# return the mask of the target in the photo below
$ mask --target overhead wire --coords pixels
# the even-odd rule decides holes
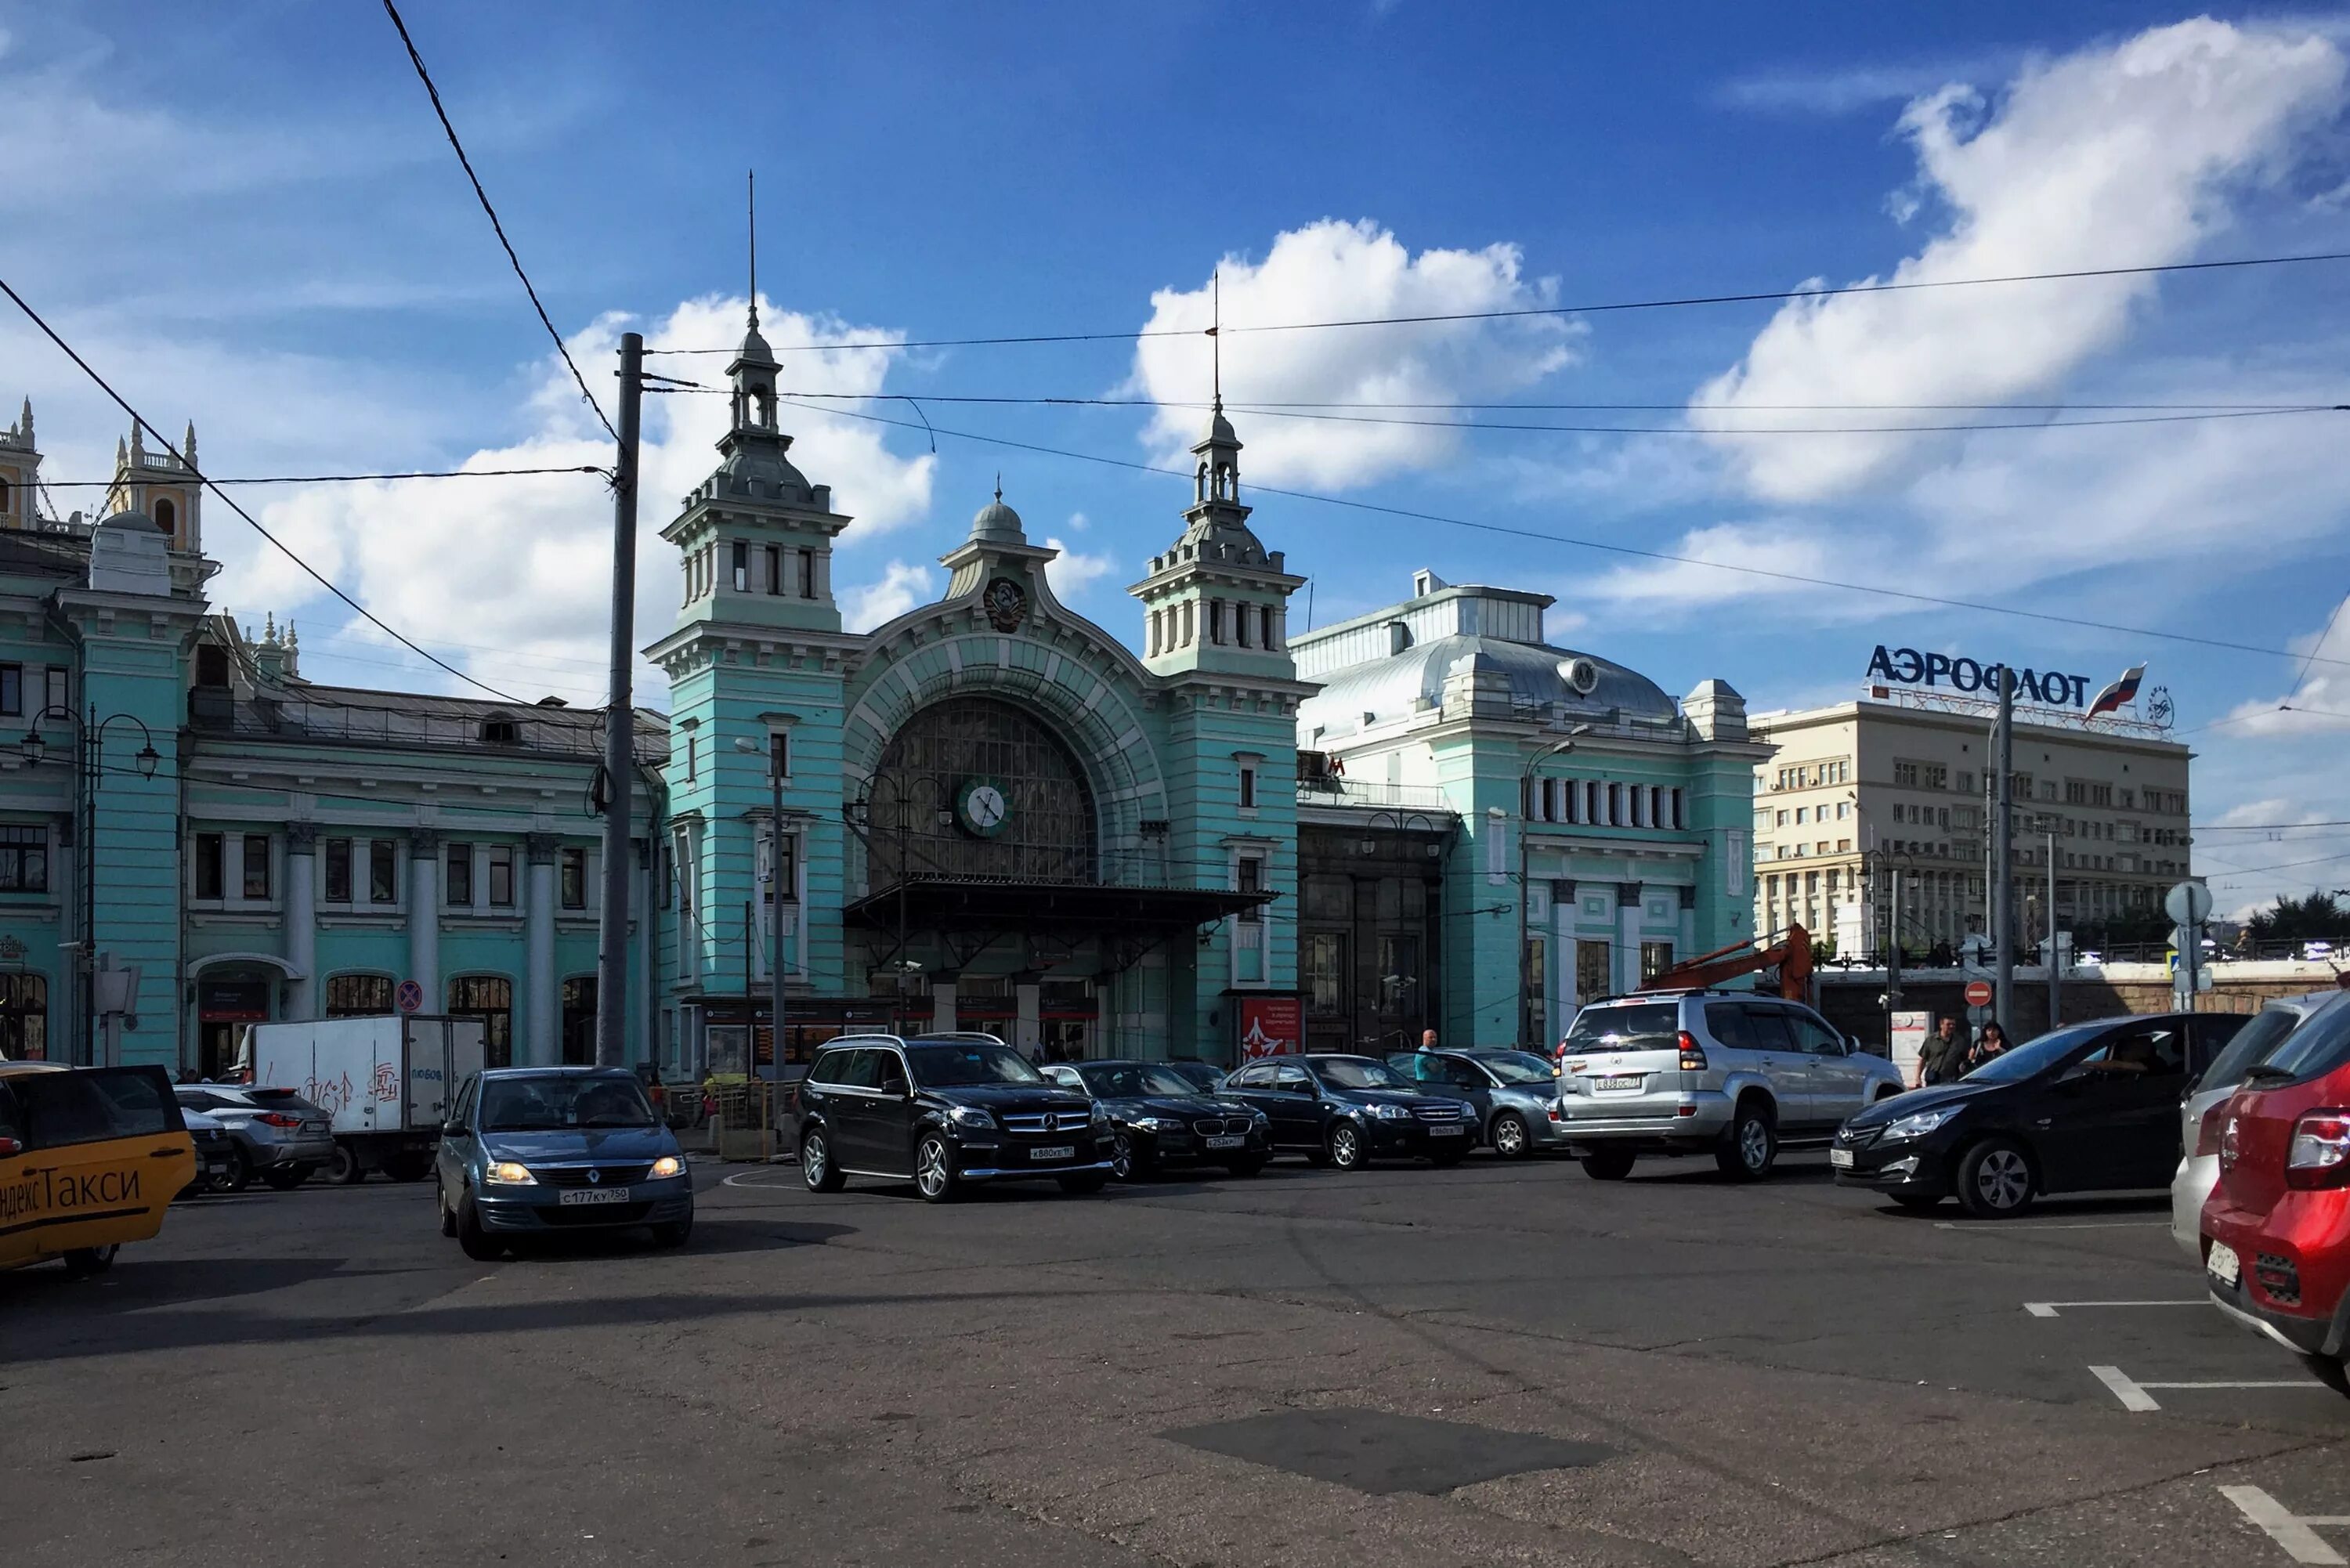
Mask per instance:
[[[570,355],[562,335],[556,327],[518,257],[445,109],[436,86],[393,1],[382,0],[383,6],[398,33],[419,79],[422,83],[445,135],[474,192],[517,278],[521,282],[538,317],[597,420],[617,445],[619,438]]]
[[[446,672],[504,701],[526,705],[525,701],[489,684],[430,652],[393,627],[312,566],[256,519],[175,447],[31,306],[5,278],[0,278],[0,289],[36,327],[166,452],[172,455],[195,482],[213,493],[234,513],[322,587],[393,639]]]
[[[1815,588],[1824,587],[1965,610],[2277,658],[2299,658],[2293,650],[1929,594],[1879,585],[1846,581],[1644,548],[1580,536],[1456,517],[1440,514],[1258,483],[1254,492],[1410,521],[1433,523],[1483,533],[1555,544],[1665,564],[1693,566]],[[1159,465],[932,425],[932,434],[1183,480],[1193,478],[1190,472]],[[909,430],[922,428],[907,421],[850,410],[826,409],[794,399],[778,399],[815,411]],[[2350,668],[2350,659],[2316,661]]]
[[[381,472],[215,477],[210,483],[222,485],[289,485],[411,480],[432,480],[557,475],[598,475],[609,483],[612,472],[595,464],[483,470],[397,471]],[[111,488],[119,479],[75,481],[44,480],[43,484],[68,488]]]

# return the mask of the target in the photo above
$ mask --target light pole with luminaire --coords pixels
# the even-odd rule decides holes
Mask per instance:
[[[94,972],[97,958],[95,932],[95,836],[98,790],[104,769],[102,748],[107,727],[125,721],[140,728],[143,745],[132,761],[141,779],[152,780],[161,761],[147,725],[134,715],[118,712],[100,720],[92,707],[87,718],[67,706],[53,704],[35,713],[19,745],[26,766],[38,766],[46,758],[46,739],[38,728],[45,720],[60,719],[72,722],[77,729],[77,774],[80,798],[77,801],[83,911],[80,934],[83,941],[85,1058],[97,1061],[97,1009],[88,1003],[94,994],[86,977]]]
[[[1520,798],[1520,846],[1517,898],[1519,918],[1518,924],[1517,961],[1521,977],[1519,995],[1519,1030],[1523,1030],[1530,992],[1540,984],[1540,977],[1530,975],[1528,961],[1529,842],[1532,822],[1532,783],[1540,765],[1552,757],[1573,750],[1575,739],[1590,731],[1589,723],[1580,723],[1568,730],[1564,737],[1536,751],[1522,773]],[[1546,1047],[1549,1042],[1519,1043]]]
[[[772,737],[766,748],[771,794],[771,850],[769,867],[770,897],[772,900],[770,970],[772,1032],[775,1079],[777,1085],[783,1082],[785,1059],[785,947],[783,919],[785,896],[783,853],[785,826],[783,755]],[[736,737],[734,743],[737,752],[756,755],[764,749],[751,737]],[[755,1023],[746,1019],[751,1045],[751,1066],[755,1076]]]

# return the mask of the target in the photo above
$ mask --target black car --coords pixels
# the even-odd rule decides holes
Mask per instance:
[[[1270,1125],[1266,1116],[1242,1101],[1201,1094],[1187,1076],[1172,1071],[1168,1064],[1123,1061],[1054,1064],[1044,1069],[1047,1076],[1086,1095],[1107,1112],[1111,1127],[1113,1171],[1121,1179],[1138,1179],[1169,1165],[1221,1165],[1238,1177],[1256,1176],[1271,1155]]]
[[[1953,1083],[1902,1094],[1872,1105],[1844,1123],[1830,1148],[1837,1183],[1882,1192],[1906,1207],[1927,1208],[1954,1195],[1970,1213],[1985,1218],[2016,1215],[2040,1194],[2162,1187],[2171,1179],[2180,1157],[2179,1100],[2241,1018],[2168,1013],[2106,1020],[2062,1028],[2014,1047]]]
[[[1225,1079],[1224,1096],[1247,1103],[1269,1118],[1274,1152],[1303,1152],[1311,1163],[1352,1170],[1378,1158],[1426,1158],[1443,1167],[1460,1162],[1476,1140],[1479,1121],[1475,1107],[1456,1097],[1424,1092],[1381,1060],[1352,1054],[1312,1054],[1263,1060],[1243,1067]]]
[[[820,1051],[800,1087],[799,1160],[804,1181],[811,1191],[837,1191],[848,1175],[911,1182],[924,1199],[948,1202],[969,1184],[991,1180],[1055,1178],[1068,1193],[1098,1192],[1110,1172],[1108,1115],[1087,1097],[1050,1082],[1015,1051],[991,1039],[866,1035],[837,1038]]]
[[[1194,1086],[1195,1092],[1211,1096],[1218,1096],[1229,1069],[1197,1058],[1179,1058],[1154,1064],[1182,1077]]]

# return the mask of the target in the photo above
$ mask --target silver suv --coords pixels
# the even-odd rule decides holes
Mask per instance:
[[[1638,1155],[1712,1153],[1724,1174],[1748,1181],[1767,1175],[1783,1147],[1824,1147],[1848,1116],[1906,1087],[1897,1066],[1840,1034],[1807,1006],[1752,992],[1712,991],[1637,994],[1594,1002],[1581,1009],[1561,1046],[1560,1102],[1565,1137],[1592,1178],[1613,1180],[1627,1177]]]

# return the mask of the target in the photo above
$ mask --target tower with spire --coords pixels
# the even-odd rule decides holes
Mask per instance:
[[[41,458],[36,440],[33,412],[28,395],[16,422],[0,434],[0,527],[20,529],[34,527],[37,518],[38,472]]]
[[[101,512],[103,516],[133,512],[151,520],[169,540],[172,552],[193,556],[202,553],[201,518],[202,485],[197,478],[196,433],[191,418],[178,451],[150,452],[145,445],[143,429],[134,425],[126,441],[119,440],[114,472]]]

